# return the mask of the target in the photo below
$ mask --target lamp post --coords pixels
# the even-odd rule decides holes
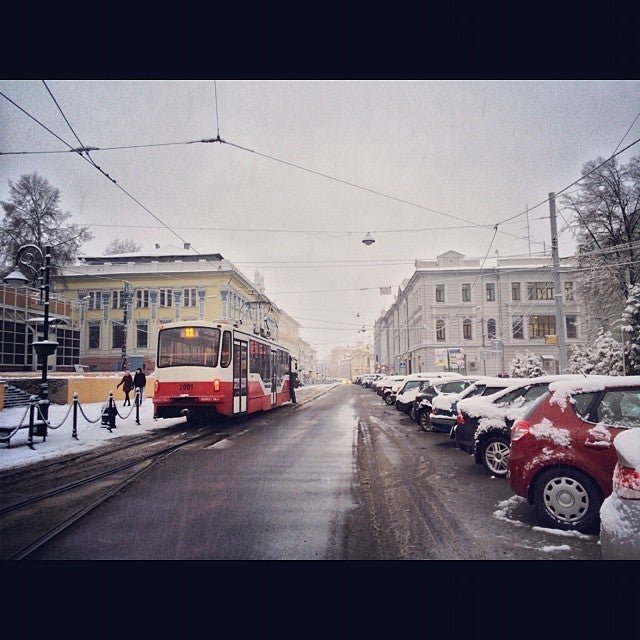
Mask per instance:
[[[51,247],[47,246],[44,253],[36,244],[26,244],[19,248],[16,257],[16,264],[14,270],[3,279],[5,283],[16,288],[27,286],[31,282],[20,270],[20,266],[29,268],[36,277],[40,290],[40,303],[44,306],[43,338],[32,345],[40,360],[41,366],[40,401],[40,414],[43,422],[37,422],[33,431],[29,436],[36,435],[46,439],[49,402],[48,397],[48,357],[56,351],[58,343],[49,339],[49,310],[50,276]],[[33,263],[39,256],[40,268],[33,267]]]
[[[623,321],[621,318],[611,323],[611,328],[617,327],[619,329],[620,333],[621,355],[623,371],[623,376],[626,376],[625,347],[625,337],[624,335],[625,331],[625,327],[621,324]]]

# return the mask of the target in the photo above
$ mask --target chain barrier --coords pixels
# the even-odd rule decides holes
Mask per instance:
[[[57,424],[53,425],[45,416],[49,411],[43,411],[41,404],[49,406],[49,402],[40,400],[35,395],[30,397],[30,402],[17,426],[13,427],[6,427],[0,426],[0,442],[6,442],[9,449],[11,438],[15,436],[20,429],[29,427],[28,446],[33,450],[33,435],[41,436],[45,442],[48,429],[57,430],[66,423],[69,416],[73,410],[72,438],[78,440],[78,411],[89,424],[94,424],[101,421],[103,426],[110,432],[116,427],[115,421],[116,415],[123,420],[129,419],[135,408],[136,424],[140,425],[139,411],[141,403],[141,393],[137,388],[135,396],[135,400],[128,413],[122,415],[118,410],[111,391],[106,404],[101,407],[100,414],[97,418],[93,419],[86,414],[78,398],[78,394],[74,393],[73,400],[61,421]],[[36,424],[36,414],[41,422]],[[29,421],[25,421],[29,414]]]

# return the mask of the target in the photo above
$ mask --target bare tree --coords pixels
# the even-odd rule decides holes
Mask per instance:
[[[142,244],[136,242],[132,239],[128,238],[126,239],[115,239],[110,242],[104,251],[104,255],[112,255],[124,253],[132,253],[139,252],[142,248]]]
[[[60,210],[60,192],[45,179],[35,173],[22,175],[15,184],[9,179],[10,198],[8,202],[0,202],[5,214],[0,226],[0,266],[4,271],[12,266],[19,249],[23,244],[35,244],[44,252],[45,246],[51,246],[52,263],[51,270],[54,275],[64,266],[74,261],[82,244],[94,238],[88,228],[66,222],[71,218],[71,213]]]

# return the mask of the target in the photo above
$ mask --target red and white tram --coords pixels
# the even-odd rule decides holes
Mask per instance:
[[[246,332],[231,324],[220,322],[191,321],[167,323],[159,329],[153,401],[155,418],[168,418],[186,415],[190,421],[217,415],[234,416],[269,410],[291,400],[290,385],[291,357],[288,350],[268,339]]]

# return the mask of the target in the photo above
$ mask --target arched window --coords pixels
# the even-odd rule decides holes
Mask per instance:
[[[443,319],[436,320],[436,339],[439,341],[445,341],[446,339],[445,323]]]
[[[487,320],[487,335],[489,339],[495,339],[496,337],[496,323],[495,319],[491,319]]]
[[[463,338],[469,340],[473,339],[472,338],[472,324],[470,319],[465,319],[463,322]]]

